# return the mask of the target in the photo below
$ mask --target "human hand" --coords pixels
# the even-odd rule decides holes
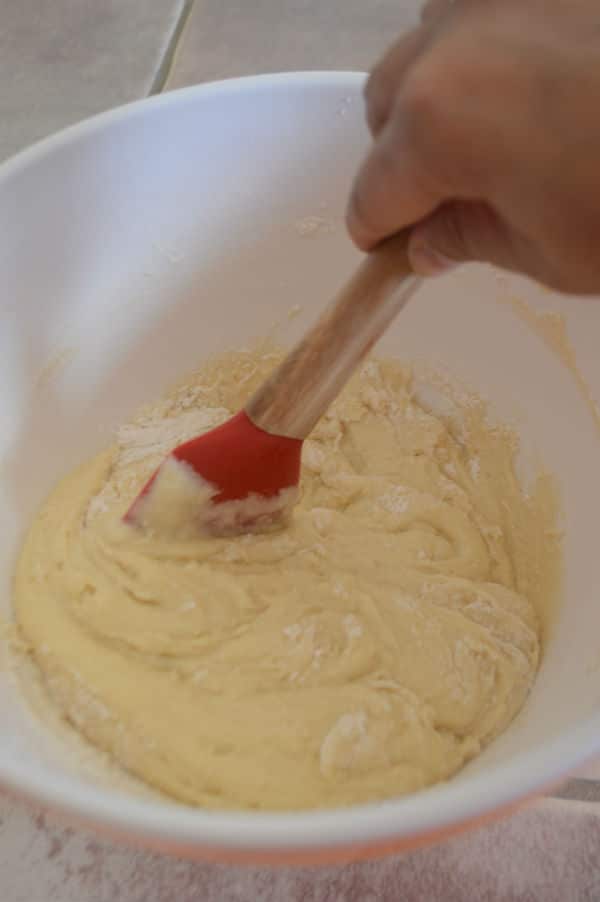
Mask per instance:
[[[347,213],[348,230],[358,246],[366,250],[396,231],[413,226],[408,253],[416,271],[429,276],[458,261],[481,260],[527,274],[559,290],[580,293],[600,292],[600,8],[595,0],[432,0],[425,6],[421,26],[399,40],[372,72],[365,89],[368,123],[375,142],[356,179]]]

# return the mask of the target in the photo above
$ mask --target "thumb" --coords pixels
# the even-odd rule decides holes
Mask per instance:
[[[471,261],[489,262],[508,269],[518,269],[515,249],[510,232],[490,207],[480,202],[454,202],[444,204],[426,219],[414,226],[409,240],[408,254],[411,265],[416,273],[425,276],[438,275],[462,262]]]

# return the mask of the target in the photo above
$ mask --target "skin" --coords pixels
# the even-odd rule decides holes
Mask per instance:
[[[409,255],[417,273],[434,275],[457,263],[478,259],[526,274],[560,291],[581,294],[600,293],[600,5],[594,0],[433,0],[424,7],[420,26],[397,41],[374,69],[365,87],[367,119],[374,143],[356,178],[346,217],[351,236],[360,249],[369,250],[386,236],[410,228]]]

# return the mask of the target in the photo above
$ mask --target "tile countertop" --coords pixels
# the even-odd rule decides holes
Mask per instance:
[[[507,820],[432,848],[378,862],[325,869],[244,869],[181,861],[117,846],[97,836],[54,823],[50,816],[0,795],[0,902],[247,902],[439,902],[502,900],[506,902],[596,902],[600,897],[600,761],[562,789],[559,798],[541,800]],[[0,113],[3,126],[0,136],[0,160],[36,140],[95,112],[162,90],[211,79],[267,71],[320,68],[368,69],[394,36],[417,20],[419,0],[216,0],[25,0],[0,2]]]

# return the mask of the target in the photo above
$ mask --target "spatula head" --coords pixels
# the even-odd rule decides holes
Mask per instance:
[[[257,427],[243,411],[220,426],[177,447],[148,481],[126,515],[127,522],[161,532],[161,525],[175,537],[187,537],[199,531],[225,535],[273,527],[289,512],[296,499],[299,479],[302,442],[297,439],[273,435]]]

